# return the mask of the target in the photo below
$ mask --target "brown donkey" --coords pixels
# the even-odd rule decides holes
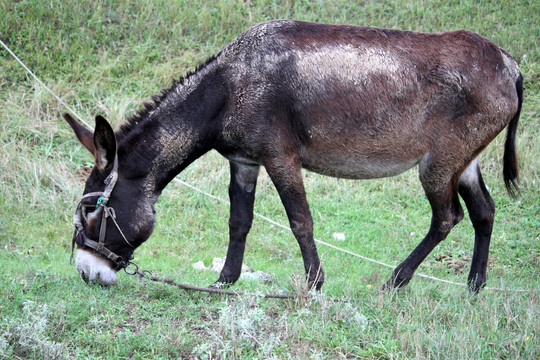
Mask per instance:
[[[239,279],[247,235],[252,224],[255,189],[260,166],[264,166],[279,193],[301,251],[308,280],[319,290],[324,278],[313,237],[313,223],[303,184],[301,168],[331,176],[355,179],[364,179],[394,176],[418,165],[420,180],[432,209],[431,226],[425,238],[394,271],[387,285],[397,287],[407,284],[422,261],[464,216],[459,197],[465,201],[475,232],[475,243],[469,279],[470,290],[476,291],[485,284],[488,254],[494,214],[494,203],[482,179],[477,159],[481,151],[508,125],[504,159],[504,179],[511,194],[515,192],[518,173],[514,142],[522,100],[522,79],[518,66],[508,53],[485,38],[468,31],[429,34],[360,27],[288,21],[268,21],[250,28],[194,72],[176,82],[114,133],[107,121],[97,116],[95,133],[91,133],[66,114],[66,118],[80,141],[95,156],[95,165],[75,214],[76,265],[84,279],[109,284],[116,282],[116,271],[128,265],[134,250],[151,235],[155,218],[154,204],[165,186],[189,164],[211,149],[215,149],[230,161],[230,240],[225,265],[216,283],[231,284]]]

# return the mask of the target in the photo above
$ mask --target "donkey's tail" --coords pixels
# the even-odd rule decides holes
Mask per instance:
[[[523,100],[523,79],[520,73],[516,83],[516,89],[518,97],[518,108],[514,116],[508,124],[507,133],[504,150],[503,163],[503,175],[506,188],[511,197],[516,197],[520,191],[517,182],[519,175],[518,163],[515,146],[515,138]]]

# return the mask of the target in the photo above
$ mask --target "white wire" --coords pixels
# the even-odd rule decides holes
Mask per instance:
[[[338,251],[361,259],[384,267],[394,269],[396,265],[392,265],[373,259],[369,258],[351,251],[314,238],[314,241],[320,244]],[[182,180],[176,178],[173,180],[177,182],[219,202],[230,205],[230,202],[200,189]],[[456,282],[439,278],[429,275],[415,272],[414,276],[457,286],[467,287],[466,283]],[[517,289],[507,289],[501,288],[485,287],[484,290],[499,291],[505,291],[525,293],[537,292],[539,290]],[[258,213],[254,212],[254,215],[276,226],[286,230],[291,231],[291,228],[277,222]]]
[[[84,120],[59,97],[47,86],[22,62],[0,38],[0,43],[8,52],[27,72],[42,86],[61,104],[67,109],[82,123],[89,129],[93,131],[93,127]]]

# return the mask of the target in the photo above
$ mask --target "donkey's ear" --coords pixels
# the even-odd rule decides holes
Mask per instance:
[[[93,154],[95,154],[95,149],[93,137],[93,133],[87,129],[78,122],[69,114],[66,112],[63,116],[65,120],[66,120],[73,130],[76,136],[83,146],[89,150]]]
[[[117,151],[117,144],[116,137],[112,128],[106,119],[99,115],[96,118],[96,126],[93,138],[93,142],[95,147],[94,158],[95,156],[95,165],[98,170],[103,173],[111,169],[114,163]]]

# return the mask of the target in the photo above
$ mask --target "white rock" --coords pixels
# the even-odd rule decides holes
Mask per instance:
[[[336,240],[340,241],[344,241],[346,237],[345,238],[345,234],[341,232],[334,232],[333,234],[333,238]]]
[[[225,262],[225,258],[214,258],[212,262],[212,264],[211,269],[219,273],[223,268]],[[243,264],[241,270],[243,272],[250,271],[249,267]]]
[[[198,270],[208,270],[208,268],[204,265],[203,261],[199,261],[195,263],[191,266],[195,269]]]
[[[266,282],[270,280],[271,279],[271,275],[263,272],[261,271],[252,271],[254,272],[248,271],[250,272],[243,272],[241,275],[241,279],[249,281],[259,281]]]
[[[216,272],[220,273],[225,263],[225,259],[221,258],[215,258],[212,260],[212,264],[211,269]]]

